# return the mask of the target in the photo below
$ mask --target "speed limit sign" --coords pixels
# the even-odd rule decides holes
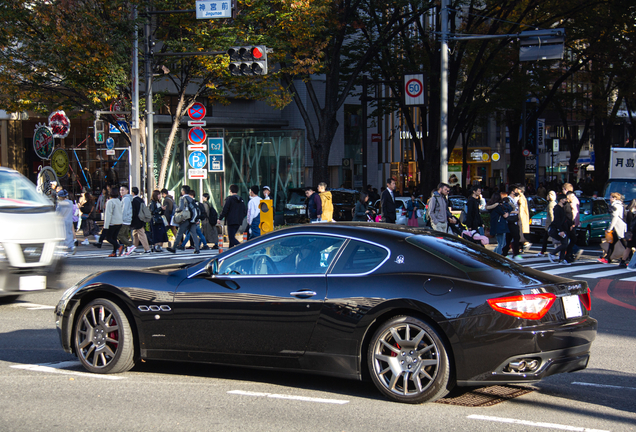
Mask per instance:
[[[425,96],[426,94],[424,74],[414,74],[412,75],[404,75],[404,89],[405,105],[425,105]]]

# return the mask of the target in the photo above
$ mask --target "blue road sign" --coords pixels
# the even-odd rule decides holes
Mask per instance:
[[[114,148],[115,143],[113,138],[111,137],[110,137],[106,139],[106,148],[109,150],[115,149]]]
[[[205,153],[201,151],[193,151],[188,157],[188,162],[191,168],[197,169],[201,169],[205,167],[206,163],[207,162]]]
[[[209,171],[212,172],[224,172],[224,164],[223,155],[209,155]]]
[[[128,122],[124,121],[118,121],[117,124],[119,126],[119,130],[115,125],[109,123],[109,133],[112,134],[117,134],[121,133],[120,130],[128,134],[130,133],[130,128],[129,130]]]
[[[209,157],[208,170],[211,172],[224,172],[224,162],[223,158],[224,152],[224,138],[208,138],[208,151]]]

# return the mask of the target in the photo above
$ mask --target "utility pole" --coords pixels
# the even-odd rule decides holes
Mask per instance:
[[[131,136],[130,169],[129,187],[138,186],[145,191],[142,184],[143,178],[140,172],[141,161],[140,160],[141,155],[140,142],[139,119],[139,72],[138,57],[139,53],[138,40],[138,28],[136,22],[138,15],[137,6],[133,7],[132,17],[135,22],[133,33],[133,37],[131,79],[132,85],[131,92],[132,96],[131,123]]]
[[[441,69],[440,74],[440,128],[439,135],[440,157],[440,182],[448,183],[448,71],[449,67],[448,52],[448,0],[441,0],[441,43],[440,54],[441,58],[440,65]]]
[[[154,189],[154,116],[152,84],[153,77],[152,68],[152,60],[153,56],[152,49],[152,28],[151,24],[152,16],[150,9],[150,4],[147,7],[147,15],[145,25],[145,70],[146,92],[146,128],[147,132],[146,139],[146,164],[145,173],[147,197],[151,197]]]

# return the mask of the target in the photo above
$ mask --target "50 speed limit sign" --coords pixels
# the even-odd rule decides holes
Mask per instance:
[[[426,93],[425,88],[425,81],[424,74],[415,74],[411,75],[404,75],[404,83],[405,105],[425,105],[425,97]]]

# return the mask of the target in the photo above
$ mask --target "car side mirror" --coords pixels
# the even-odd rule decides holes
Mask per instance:
[[[218,263],[217,259],[212,259],[206,266],[206,271],[208,275],[208,276],[213,277],[218,274]]]

